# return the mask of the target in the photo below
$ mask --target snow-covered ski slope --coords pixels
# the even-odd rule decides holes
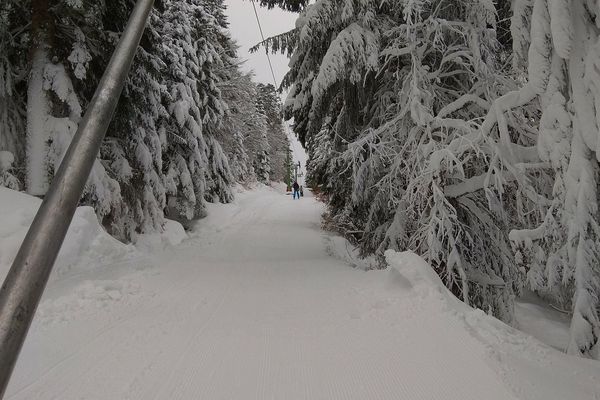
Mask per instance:
[[[567,356],[453,299],[420,257],[410,253],[388,253],[389,270],[364,272],[327,254],[324,234],[318,227],[323,207],[309,195],[296,201],[272,189],[264,188],[239,194],[235,204],[211,206],[209,217],[199,222],[195,233],[178,246],[162,245],[160,240],[148,241],[153,251],[124,252],[123,260],[95,268],[85,256],[86,268],[75,267],[53,277],[29,336],[7,393],[6,399],[124,399],[286,399],[505,400],[600,399],[600,363]],[[106,252],[115,251],[107,244],[102,245]]]

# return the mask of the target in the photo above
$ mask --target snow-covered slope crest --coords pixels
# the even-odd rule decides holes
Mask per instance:
[[[410,308],[416,309],[418,313],[427,315],[427,320],[434,322],[438,329],[450,335],[457,332],[447,327],[454,326],[465,333],[456,336],[456,345],[460,347],[466,336],[479,343],[481,352],[486,361],[513,392],[516,398],[532,400],[565,399],[597,399],[600,394],[600,362],[566,355],[528,335],[509,326],[478,309],[473,309],[453,296],[427,262],[411,251],[399,252],[388,250],[385,254],[388,265],[388,284],[399,296],[410,299]],[[402,304],[406,307],[407,303],[403,300]]]
[[[135,248],[130,245],[123,244],[109,235],[100,225],[92,207],[78,207],[56,262],[51,280],[64,274],[90,269],[124,260],[137,255]],[[41,203],[41,199],[0,186],[0,208],[1,212],[0,221],[0,281],[3,281],[33,219]]]

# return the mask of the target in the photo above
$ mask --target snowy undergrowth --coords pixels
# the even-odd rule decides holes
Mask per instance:
[[[531,400],[557,398],[595,399],[598,395],[600,367],[595,361],[569,356],[550,347],[531,336],[515,329],[478,309],[471,308],[459,300],[446,288],[441,280],[426,261],[411,251],[399,252],[388,250],[385,254],[388,265],[386,287],[377,289],[368,295],[382,298],[380,303],[386,305],[390,312],[402,312],[403,316],[403,323],[411,323],[410,318],[417,316],[425,324],[424,319],[433,319],[438,328],[459,326],[469,333],[472,338],[483,345],[483,350],[500,377],[518,398]],[[401,310],[393,304],[404,307],[410,304],[409,310]],[[408,297],[411,301],[402,301]]]
[[[359,256],[360,250],[351,244],[348,240],[341,236],[326,234],[324,237],[325,247],[328,254],[350,265],[355,268],[366,270],[377,269],[378,264],[374,256],[369,256],[365,258]]]

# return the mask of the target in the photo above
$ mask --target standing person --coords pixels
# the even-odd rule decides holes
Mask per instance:
[[[296,197],[300,198],[299,187],[299,183],[298,185],[297,181],[294,181],[293,186],[293,199],[296,199]]]
[[[303,197],[304,193],[303,195],[303,187],[304,186],[300,185],[299,190],[300,197]]]

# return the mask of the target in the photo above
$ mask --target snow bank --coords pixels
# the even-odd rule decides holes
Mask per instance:
[[[426,297],[433,292],[439,295],[441,299],[452,303],[461,304],[447,289],[439,277],[425,260],[411,251],[397,252],[388,249],[385,253],[386,260],[391,269],[389,271],[391,279],[404,279],[410,286],[413,290]]]
[[[136,240],[135,247],[147,253],[154,250],[160,250],[172,246],[176,246],[182,243],[188,237],[183,226],[178,222],[166,219],[163,228],[163,232],[154,232],[140,235]]]
[[[377,269],[377,263],[375,257],[371,256],[365,258],[361,258],[359,249],[352,245],[348,240],[343,237],[339,236],[326,235],[324,238],[326,252],[333,257],[346,263],[355,268],[366,270]]]
[[[461,327],[465,337],[469,337],[480,343],[480,349],[486,358],[486,362],[494,368],[499,376],[518,398],[532,400],[565,399],[595,399],[600,393],[600,362],[566,355],[528,335],[509,326],[478,309],[474,309],[454,297],[443,284],[439,277],[423,258],[409,251],[400,253],[389,250],[384,254],[389,265],[388,274],[388,286],[395,288],[396,296],[410,299],[410,308],[417,309],[419,314],[434,318],[442,331],[453,325]]]
[[[61,275],[99,267],[133,257],[138,254],[133,246],[124,244],[115,239],[105,232],[99,224],[93,209],[89,207],[78,207],[56,262],[55,267],[50,279],[52,280]],[[0,280],[4,279],[32,221],[41,203],[40,199],[23,193],[0,187],[0,207],[1,212],[0,237]]]

